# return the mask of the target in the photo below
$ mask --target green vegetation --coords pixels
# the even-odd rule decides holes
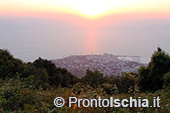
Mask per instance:
[[[13,58],[13,56],[6,50],[0,50],[0,77],[1,79],[5,79],[7,77],[13,77],[15,73],[19,71],[19,68],[23,63],[21,60]]]
[[[143,113],[158,113],[160,112],[165,113],[170,112],[170,56],[160,48],[158,46],[158,50],[154,52],[149,63],[146,67],[142,66],[137,73],[124,73],[119,77],[104,77],[103,74],[96,71],[87,70],[86,75],[80,79],[69,72],[65,69],[57,67],[50,61],[45,59],[39,58],[32,63],[31,62],[25,63],[20,60],[15,58],[11,55],[9,51],[5,50],[0,50],[0,112],[11,112],[18,113],[22,112],[26,113],[39,112],[59,113],[68,112],[73,113],[77,112],[82,113],[86,112],[97,113],[110,112],[117,113],[136,113],[134,112]],[[144,99],[149,99],[149,103],[153,103],[153,97],[160,96],[160,108],[143,108],[139,107],[133,108],[122,108],[124,107],[117,108],[113,107],[113,108],[89,108],[77,107],[76,103],[72,107],[68,107],[68,99],[70,96],[80,98],[86,98],[90,99],[100,97],[109,99],[111,96],[115,99],[129,99],[129,97],[137,98],[140,97]],[[66,101],[65,107],[58,108],[54,106],[53,101],[57,97],[63,97]]]
[[[103,74],[99,73],[97,70],[93,72],[94,71],[88,70],[87,69],[86,74],[85,76],[81,78],[81,81],[83,84],[90,85],[90,86],[95,88],[99,86],[98,85],[102,84],[102,83],[106,82],[106,77],[103,77]]]
[[[140,87],[141,91],[151,91],[153,92],[157,90],[162,89],[163,85],[165,81],[164,82],[164,77],[166,74],[166,73],[170,72],[170,56],[166,53],[160,48],[158,46],[158,50],[154,52],[154,53],[151,58],[151,61],[150,61],[148,66],[146,67],[142,66],[139,70],[139,73],[138,84]],[[168,79],[167,77],[166,79]]]

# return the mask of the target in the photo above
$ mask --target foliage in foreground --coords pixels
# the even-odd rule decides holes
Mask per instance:
[[[86,75],[80,79],[76,77],[70,73],[65,69],[61,68],[57,68],[52,62],[45,59],[40,58],[36,60],[32,63],[25,63],[18,59],[16,59],[6,50],[0,50],[0,112],[12,112],[16,113],[23,112],[43,112],[58,113],[68,112],[73,113],[77,112],[81,113],[88,112],[96,113],[111,112],[126,113],[137,112],[141,113],[150,112],[156,113],[160,112],[165,113],[170,112],[170,61],[170,56],[159,48],[152,56],[150,63],[147,67],[142,66],[137,73],[124,73],[119,77],[104,77],[103,74],[96,71],[87,70]],[[129,97],[137,98],[140,97],[143,99],[149,99],[149,103],[153,103],[153,97],[160,97],[160,108],[122,108],[124,107],[116,108],[91,108],[77,107],[77,104],[72,105],[72,107],[68,107],[68,98],[72,96],[83,99],[91,99],[99,97],[109,99],[111,96],[115,99],[129,99]],[[66,101],[65,106],[60,108],[55,107],[53,101],[57,97],[63,97]]]
[[[120,90],[117,88],[112,95],[108,95],[104,89],[102,87],[94,88],[89,85],[84,85],[80,83],[75,84],[72,88],[65,88],[59,87],[56,89],[50,89],[45,91],[41,89],[36,89],[25,88],[18,75],[14,78],[12,78],[6,81],[2,80],[1,79],[0,90],[0,112],[12,112],[16,113],[21,112],[41,112],[58,113],[68,112],[73,113],[77,112],[81,113],[88,112],[94,113],[113,112],[125,113],[138,112],[144,113],[146,112],[150,113],[151,112],[155,113],[164,112],[170,112],[170,94],[169,96],[170,91],[165,89],[163,90],[159,90],[154,93],[139,93],[138,89],[133,90],[129,89],[128,93],[124,94],[126,93],[119,94],[117,90]],[[105,108],[94,108],[96,107],[91,108],[77,107],[77,104],[72,105],[72,107],[68,107],[68,98],[71,97],[75,97],[83,99],[91,99],[98,98],[99,96],[104,99],[105,98],[110,99],[108,98],[113,97],[115,99],[128,99],[131,97],[136,98],[140,97],[144,99],[149,99],[149,103],[153,103],[153,97],[155,97],[159,96],[161,100],[160,101],[160,108],[139,108],[141,107],[133,108],[122,108],[124,107],[116,108],[117,107],[109,108],[111,107]],[[55,97],[63,97],[66,101],[66,103],[64,107],[58,108],[54,106],[53,101]]]

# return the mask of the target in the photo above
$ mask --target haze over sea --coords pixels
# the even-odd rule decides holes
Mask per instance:
[[[42,17],[27,17],[4,16],[0,16],[0,48],[8,49],[14,56],[23,60],[27,62],[29,61],[33,61],[37,58],[40,57],[48,59],[56,59],[72,55],[96,54],[100,54],[107,53],[115,55],[120,55],[141,56],[143,62],[148,62],[151,55],[154,51],[159,46],[166,51],[170,53],[170,19],[158,18],[157,19],[153,18],[127,18],[116,16],[111,16],[106,18],[102,18],[97,20],[87,20],[77,16],[72,15],[66,16],[71,18],[62,19],[63,15],[59,15],[54,18]]]

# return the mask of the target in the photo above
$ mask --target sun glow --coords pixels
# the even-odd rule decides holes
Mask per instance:
[[[103,0],[79,0],[81,1],[77,2],[76,6],[78,11],[83,14],[87,16],[94,17],[100,15],[108,10],[107,7],[108,9],[108,4],[106,3],[109,3]]]
[[[158,0],[110,0],[6,0],[5,0],[0,1],[0,14],[18,14],[22,13],[25,14],[30,13],[50,14],[65,13],[76,14],[89,18],[95,18],[106,15],[110,14],[129,13],[140,13],[142,12],[147,13],[151,12],[156,14],[156,13],[160,12],[169,13],[170,9],[169,7],[170,3],[169,1],[165,0],[158,1]]]

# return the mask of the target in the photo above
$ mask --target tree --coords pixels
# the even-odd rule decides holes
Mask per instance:
[[[58,73],[56,68],[55,64],[52,63],[52,62],[45,59],[43,59],[39,57],[38,59],[33,62],[33,66],[34,64],[37,68],[44,69],[47,71],[49,78],[49,84],[51,85],[55,85],[56,87],[60,85],[62,80],[62,76],[61,73]]]
[[[73,77],[75,77],[64,68],[59,68],[59,67],[57,68],[54,63],[53,63],[50,61],[40,58],[36,60],[33,63],[37,68],[44,69],[47,71],[49,78],[48,76],[49,80],[48,78],[49,82],[49,84],[52,85],[57,86],[55,87],[60,86],[67,87],[73,83],[74,83],[73,80],[74,80]]]
[[[164,81],[163,76],[169,71],[170,67],[170,56],[164,51],[159,47],[158,46],[157,51],[155,51],[151,58],[151,61],[149,63],[147,67],[142,66],[139,70],[138,83],[139,86],[142,91],[151,91],[153,92],[157,90],[161,89],[164,83]]]
[[[10,78],[14,76],[16,73],[17,72],[19,71],[20,66],[24,65],[23,64],[23,62],[21,60],[14,58],[8,50],[4,50],[0,49],[0,77],[1,79],[5,79],[6,77],[10,77]]]

